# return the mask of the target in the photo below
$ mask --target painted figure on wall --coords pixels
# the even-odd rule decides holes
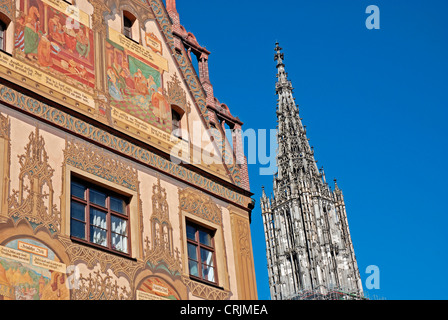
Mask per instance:
[[[37,52],[39,41],[39,36],[38,32],[40,23],[40,15],[37,8],[35,6],[31,6],[25,18],[24,38],[25,44],[24,51],[27,58],[31,60],[37,58]]]
[[[42,35],[39,42],[38,47],[38,61],[40,65],[44,67],[48,67],[53,65],[53,62],[51,56],[51,48],[52,46],[50,41],[47,36],[48,35]]]
[[[168,117],[171,117],[170,107],[166,99],[163,95],[163,93],[162,88],[158,87],[156,92],[154,87],[150,87],[151,95],[151,100],[153,107],[155,117],[156,115],[156,120],[161,123],[168,123],[169,120]]]
[[[15,49],[19,52],[23,53],[25,44],[24,37],[25,20],[26,18],[23,12],[22,11],[16,19],[15,34]]]
[[[107,40],[106,47],[108,91],[112,99],[111,105],[139,119],[167,132],[171,132],[172,127],[171,122],[171,109],[166,97],[163,93],[161,71],[155,66],[110,40]]]
[[[77,34],[76,37],[77,42],[76,47],[76,49],[80,57],[87,58],[90,50],[90,44],[88,36],[85,34],[84,30],[80,29]]]
[[[59,15],[55,15],[51,19],[50,18],[48,23],[49,27],[49,31],[51,39],[56,42],[61,46],[65,45],[65,40],[63,28],[61,22],[61,18]]]
[[[64,7],[58,7],[57,2],[44,2],[40,0],[21,0],[19,4],[15,35],[15,56],[39,68],[44,69],[53,75],[66,75],[63,79],[73,84],[77,84],[87,90],[92,90],[95,85],[94,65],[93,32],[88,25],[79,22],[73,23],[73,19],[64,13]]]

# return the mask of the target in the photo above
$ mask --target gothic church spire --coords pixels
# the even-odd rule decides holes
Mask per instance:
[[[277,72],[276,93],[278,97],[277,110],[276,109],[278,128],[277,136],[278,146],[277,162],[278,172],[273,178],[273,196],[270,200],[263,189],[261,200],[261,207],[265,233],[269,278],[272,299],[298,299],[306,290],[311,290],[317,295],[326,296],[336,288],[342,291],[362,295],[362,286],[350,236],[342,192],[337,186],[335,191],[331,191],[326,181],[324,172],[317,167],[313,150],[310,146],[293,95],[293,88],[285,69],[285,59],[280,46],[276,42],[275,57]]]
[[[291,81],[289,81],[285,67],[285,63],[284,54],[281,52],[282,48],[276,43],[274,60],[277,62],[277,74],[276,93],[278,97],[277,110],[277,116],[278,130],[277,139],[279,152],[277,158],[278,173],[277,178],[277,186],[281,189],[273,191],[276,197],[278,193],[289,192],[284,190],[286,186],[291,192],[295,192],[297,188],[297,179],[300,174],[307,173],[315,176],[319,174],[314,157],[314,153],[307,140],[305,127],[302,124],[299,114],[299,109],[295,102],[293,95],[293,89]]]

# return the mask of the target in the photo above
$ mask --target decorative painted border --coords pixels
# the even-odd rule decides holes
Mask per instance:
[[[188,212],[200,218],[208,221],[218,225],[222,227],[222,212],[213,200],[209,197],[200,193],[195,190],[188,188],[183,190],[179,190],[179,208],[184,211]]]
[[[183,276],[181,281],[188,287],[190,291],[194,296],[202,298],[206,300],[229,300],[231,295],[230,291],[220,289],[209,286],[193,280],[189,279],[189,277]]]
[[[179,54],[175,51],[172,30],[170,20],[165,11],[162,1],[158,0],[147,0],[167,40],[174,57],[175,57],[187,83],[200,109],[202,114],[208,125],[209,121],[206,105],[206,98],[204,92],[195,72],[189,60],[184,53]]]
[[[4,14],[10,18],[12,20],[14,19],[13,14],[15,7],[15,1],[11,0],[0,0],[0,12]]]
[[[138,192],[139,187],[138,172],[132,165],[122,162],[118,157],[108,155],[102,150],[84,142],[77,143],[75,140],[66,140],[66,147],[64,151],[64,163],[85,171],[134,191]]]
[[[23,94],[0,83],[0,101],[14,106],[24,111],[49,122],[56,126],[70,131],[85,138],[93,141],[103,146],[116,151],[150,167],[154,168],[177,178],[195,186],[206,190],[218,196],[226,199],[239,205],[244,205],[244,196],[217,183],[195,172],[178,165],[128,141],[117,137],[104,130],[55,108]]]
[[[175,58],[187,84],[195,100],[206,123],[207,127],[211,128],[209,122],[210,121],[206,104],[206,98],[205,93],[190,60],[183,51],[180,53],[175,50],[173,33],[172,32],[172,25],[163,4],[161,0],[146,0],[152,9],[159,25],[167,40],[167,43],[170,47],[172,54]],[[232,165],[226,165],[232,178],[237,186],[241,186],[240,167],[234,164]],[[229,163],[228,159],[232,155],[227,154],[224,148],[218,146],[222,153],[225,163]],[[219,141],[215,142],[219,145]]]

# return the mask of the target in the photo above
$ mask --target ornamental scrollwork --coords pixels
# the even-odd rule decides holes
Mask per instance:
[[[127,188],[133,191],[138,191],[139,185],[137,169],[121,160],[117,157],[105,152],[99,148],[93,146],[86,143],[66,140],[66,146],[64,152],[64,163],[72,166],[116,184]]]
[[[9,215],[13,220],[17,224],[20,220],[25,219],[35,229],[40,226],[47,227],[52,234],[60,231],[61,217],[60,212],[54,202],[54,192],[52,178],[54,171],[48,163],[49,158],[45,146],[45,142],[39,131],[37,126],[35,131],[30,133],[28,143],[25,147],[25,153],[18,156],[20,168],[19,175],[19,186],[18,190],[12,190],[12,195],[8,198],[9,208]]]
[[[213,200],[209,197],[199,192],[188,188],[183,190],[179,191],[179,199],[180,209],[186,212],[190,213],[208,221],[216,224],[222,227],[222,213],[220,209]]]
[[[202,298],[206,300],[227,300],[230,298],[231,292],[229,291],[216,288],[210,286],[190,279],[189,277],[183,276],[182,279],[183,283],[188,287],[192,295]]]
[[[158,178],[157,183],[153,185],[152,205],[151,226],[151,240],[147,237],[145,240],[146,244],[145,253],[147,263],[154,268],[158,268],[160,264],[165,264],[171,274],[176,275],[180,275],[182,271],[182,264],[179,250],[178,248],[174,249],[173,240],[173,229],[170,220],[166,189],[161,186],[160,178]]]

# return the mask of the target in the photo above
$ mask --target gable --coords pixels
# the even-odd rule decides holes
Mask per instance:
[[[17,18],[12,20],[14,33],[14,45],[10,56],[0,52],[0,67],[6,78],[47,99],[120,131],[169,155],[175,153],[183,160],[202,170],[231,183],[239,185],[239,171],[236,165],[227,166],[220,161],[223,155],[222,142],[215,133],[206,131],[210,129],[206,103],[206,94],[186,53],[175,50],[170,20],[161,0],[119,2],[111,0],[106,2],[79,0],[75,8],[62,0],[39,0],[21,1],[16,2]],[[187,120],[182,125],[189,138],[181,140],[171,139],[171,132],[173,127],[171,108],[173,104],[184,114]],[[135,42],[123,35],[122,11],[127,11],[136,18],[137,23],[131,27],[139,42]],[[199,131],[200,139],[193,139],[194,130]]]

